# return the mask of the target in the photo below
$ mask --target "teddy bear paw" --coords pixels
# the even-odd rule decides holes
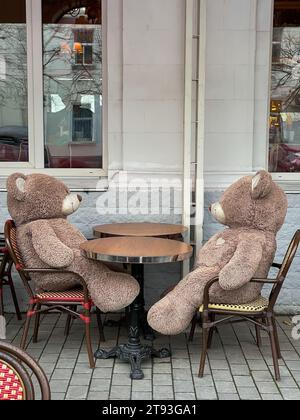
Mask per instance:
[[[151,308],[148,313],[148,322],[152,329],[164,335],[175,335],[179,334],[184,331],[189,325],[194,315],[193,311],[186,311],[186,307],[181,308],[177,301],[173,303],[169,296],[166,296]]]
[[[95,304],[101,311],[105,313],[118,311],[130,305],[135,299],[139,295],[140,289],[138,282],[131,276],[123,273],[108,272],[102,275],[101,281],[94,281],[88,284],[88,287],[92,298]]]

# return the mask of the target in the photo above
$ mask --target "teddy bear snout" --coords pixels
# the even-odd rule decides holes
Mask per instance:
[[[218,202],[216,203],[214,203],[210,208],[211,213],[216,220],[223,224],[225,224],[226,220],[225,214],[221,204]]]
[[[80,195],[74,194],[68,194],[63,201],[62,210],[63,214],[66,216],[68,216],[74,213],[79,207],[82,200],[82,198]]]

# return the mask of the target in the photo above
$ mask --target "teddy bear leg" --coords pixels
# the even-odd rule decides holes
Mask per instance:
[[[92,299],[95,305],[104,313],[118,311],[130,305],[138,295],[140,290],[138,282],[131,276],[126,274],[109,271],[102,273],[97,279],[87,279],[88,288]]]
[[[52,291],[59,292],[73,289],[80,286],[80,283],[77,278],[73,275],[64,275],[66,274],[58,275],[47,274],[45,275],[40,275],[37,277],[36,275],[32,275],[32,279],[34,280],[36,291],[43,291],[50,292]]]
[[[77,255],[74,261],[68,268],[71,271],[80,275],[86,283],[91,297],[95,305],[104,313],[118,311],[125,308],[131,304],[138,295],[140,291],[139,283],[131,276],[129,274],[112,271],[101,262],[90,260],[81,255]]]
[[[215,277],[215,275],[211,269],[206,269],[200,268],[191,273],[176,286],[174,290],[154,305],[148,312],[148,324],[156,331],[165,335],[177,335],[184,331],[190,324],[195,314],[195,312],[200,306],[203,300],[203,294],[206,282]]]
[[[133,277],[126,273],[116,272],[112,271],[101,262],[89,260],[82,256],[77,256],[73,263],[69,268],[70,270],[79,274],[85,281],[88,287],[90,295],[95,305],[104,313],[118,311],[130,305],[138,295],[140,290],[139,284]]]
[[[149,310],[147,318],[149,324],[152,329],[164,335],[175,335],[179,334],[187,328],[192,320],[195,313],[195,308],[182,302],[178,307],[178,300],[179,296],[175,292],[171,292],[157,303]]]

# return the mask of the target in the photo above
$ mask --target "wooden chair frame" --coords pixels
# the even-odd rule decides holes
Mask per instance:
[[[25,396],[25,400],[35,400],[35,392],[33,384],[31,378],[31,373],[37,378],[41,392],[41,400],[51,400],[51,395],[50,388],[48,380],[43,370],[34,359],[22,350],[12,345],[2,341],[0,343],[0,361],[6,363],[10,366],[20,379],[24,387]],[[30,370],[31,372],[27,372]]]
[[[29,297],[29,304],[21,342],[21,349],[25,349],[31,319],[35,316],[35,323],[33,337],[33,343],[37,342],[41,314],[47,314],[50,312],[57,311],[68,314],[67,322],[65,330],[65,335],[69,335],[70,325],[72,318],[79,318],[84,322],[85,326],[86,345],[88,354],[89,362],[91,368],[95,368],[95,362],[92,349],[90,324],[91,320],[91,310],[93,303],[90,298],[86,283],[83,278],[76,273],[70,271],[59,269],[31,268],[29,269],[24,267],[21,255],[18,249],[16,239],[16,230],[14,221],[10,220],[6,222],[4,230],[5,232],[6,245],[13,262],[23,282],[25,288]],[[64,301],[42,300],[33,291],[30,285],[31,280],[30,275],[35,274],[46,274],[71,274],[77,277],[82,289],[83,297],[83,301],[73,300]],[[97,319],[101,341],[105,341],[100,311],[97,311]],[[78,306],[83,307],[83,315],[76,310]]]
[[[22,316],[20,310],[11,272],[13,264],[13,262],[5,245],[5,241],[4,237],[0,237],[0,256],[1,260],[0,267],[0,315],[4,315],[4,311],[3,288],[5,286],[9,286],[14,304],[17,317],[18,320],[22,320]]]
[[[268,333],[270,340],[276,380],[280,380],[280,372],[278,360],[281,358],[281,354],[275,317],[274,310],[276,303],[300,243],[300,229],[295,234],[288,248],[282,264],[275,263],[271,266],[279,270],[275,279],[264,279],[252,278],[251,283],[273,286],[269,298],[269,304],[267,309],[260,312],[240,312],[228,310],[219,310],[210,308],[210,288],[220,279],[217,277],[211,280],[205,287],[204,294],[202,319],[203,341],[203,345],[199,371],[199,377],[203,377],[204,373],[207,351],[211,344],[214,330],[222,324],[247,321],[255,325],[257,335],[258,345],[261,345],[260,331],[263,330]],[[195,323],[193,323],[191,333],[191,339],[195,329]],[[225,318],[215,320],[217,315],[225,316]]]

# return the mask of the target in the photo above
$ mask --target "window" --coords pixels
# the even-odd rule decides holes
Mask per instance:
[[[12,0],[1,7],[0,28],[0,167],[25,168],[65,175],[77,175],[103,174],[103,107],[102,84],[103,71],[102,56],[102,0]]]
[[[28,137],[27,128],[28,124],[27,77],[27,44],[26,21],[26,7],[25,0],[12,0],[1,5],[0,24],[0,161],[5,163],[12,162],[28,162],[29,158],[28,149]]]
[[[270,114],[269,155],[269,168],[271,172],[292,173],[300,173],[300,10],[299,1],[275,1],[274,25],[273,36],[272,63],[271,98]]]
[[[93,65],[93,49],[94,37],[98,35],[99,40],[101,43],[101,33],[96,33],[94,29],[90,30],[84,29],[75,29],[74,32],[74,38],[75,60],[75,65]]]

